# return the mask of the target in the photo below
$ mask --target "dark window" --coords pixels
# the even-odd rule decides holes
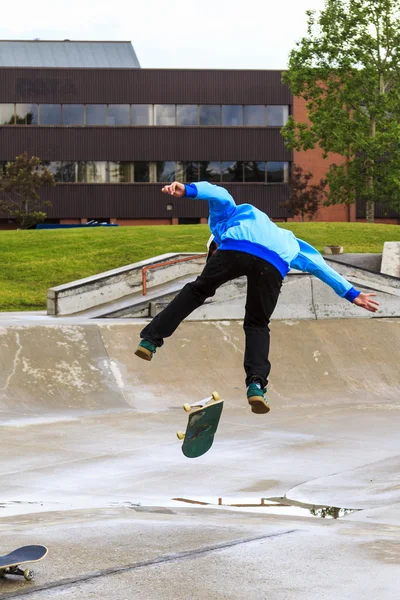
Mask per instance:
[[[200,181],[219,182],[221,178],[221,165],[219,161],[212,161],[208,162],[202,161],[200,163]]]
[[[180,217],[178,220],[179,225],[198,224],[200,223],[200,218],[192,217]]]
[[[194,126],[198,125],[198,105],[177,105],[177,126]]]
[[[132,105],[132,124],[139,126],[148,126],[153,125],[153,106],[150,104],[140,104],[136,105]]]
[[[175,172],[178,164],[174,161],[164,161],[162,162],[157,162],[157,182],[172,182],[176,179]]]
[[[222,126],[243,126],[243,105],[222,105]]]
[[[57,125],[61,124],[61,104],[40,104],[40,125]]]
[[[130,125],[130,106],[127,104],[123,105],[122,104],[118,105],[108,105],[108,125]]]
[[[286,125],[288,118],[288,109],[289,109],[288,105],[268,105],[266,108],[266,118],[268,126],[282,126]]]
[[[245,182],[266,182],[266,162],[262,161],[252,161],[250,162],[244,162],[244,178]]]
[[[288,183],[288,162],[276,162],[269,161],[267,164],[267,183]]]
[[[222,181],[233,182],[243,182],[243,162],[239,161],[223,161],[221,164],[221,169]]]
[[[150,180],[150,164],[151,163],[138,161],[134,163],[134,181],[142,183],[143,182],[149,182]]]
[[[265,110],[265,106],[261,105],[244,105],[244,126],[265,126],[266,120]]]
[[[199,110],[199,119],[200,125],[205,126],[221,126],[221,105],[200,105]]]
[[[15,121],[14,114],[14,104],[0,104],[0,123],[1,125],[8,124],[13,125]]]
[[[159,126],[174,126],[176,123],[175,112],[175,108],[176,108],[174,104],[162,105],[159,104],[154,106],[155,112],[155,124]]]
[[[38,104],[16,104],[16,124],[33,125],[38,125]]]
[[[87,104],[86,107],[86,125],[105,125],[107,121],[107,105],[97,104]]]
[[[64,125],[84,125],[84,104],[64,104],[62,107],[62,117]]]

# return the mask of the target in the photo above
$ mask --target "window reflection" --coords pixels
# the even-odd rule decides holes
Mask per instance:
[[[222,105],[222,126],[239,126],[243,125],[243,105]]]
[[[175,104],[170,104],[168,105],[155,105],[154,110],[155,108],[155,124],[161,126],[173,126],[176,124],[175,115]]]
[[[107,162],[98,162],[90,161],[86,163],[86,183],[106,183],[106,168]]]
[[[175,180],[187,183],[195,182],[199,180],[214,182],[233,182],[276,183],[287,183],[289,175],[289,163],[284,161],[221,161],[167,161],[151,162],[139,161],[135,162],[119,161],[47,161],[42,164],[53,173],[56,182],[73,183],[125,183],[170,182]]]
[[[38,104],[16,104],[16,124],[33,125],[38,125]]]
[[[288,105],[268,105],[266,108],[266,118],[268,126],[282,126],[286,125],[288,118],[289,109]]]
[[[161,162],[157,162],[157,182],[173,182],[175,179],[175,172],[178,164],[174,161],[165,161]]]
[[[82,161],[78,161],[77,164],[77,172],[76,170],[77,176],[77,182],[81,183],[85,183],[86,181],[86,163]]]
[[[60,161],[42,161],[42,167],[45,167],[53,174],[55,182],[62,182],[62,162]]]
[[[107,121],[107,105],[95,104],[87,104],[86,107],[86,125],[105,125]]]
[[[219,182],[221,178],[221,165],[219,161],[212,161],[208,162],[202,161],[200,164],[200,181]]]
[[[4,125],[11,124],[11,125],[15,123],[14,112],[14,104],[0,104],[0,124]]]
[[[195,182],[199,181],[199,163],[196,161],[186,161],[181,163],[182,165],[183,177],[183,181],[188,183]]]
[[[83,104],[63,104],[62,109],[62,117],[63,125],[83,125],[85,121],[85,108]]]
[[[140,126],[148,126],[153,125],[153,106],[150,104],[138,104],[136,105],[132,105],[132,124]]]
[[[264,126],[266,119],[265,110],[265,106],[259,105],[244,105],[244,126]]]
[[[78,180],[77,173],[77,163],[74,161],[64,161],[63,164],[62,175],[62,179],[64,183],[70,183],[75,182]]]
[[[130,125],[130,106],[127,104],[114,104],[112,105],[108,105],[108,125]]]
[[[61,124],[61,104],[40,104],[40,125],[57,125]]]
[[[278,162],[268,161],[267,164],[267,183],[288,183],[288,172],[289,162]]]
[[[221,164],[221,169],[222,181],[233,182],[243,182],[243,162],[239,161],[223,161]]]
[[[199,110],[199,119],[200,125],[207,126],[221,126],[221,105],[200,105]]]
[[[107,170],[108,174],[107,181],[111,183],[128,183],[133,181],[133,163],[129,162],[118,161],[114,162],[107,162]]]
[[[177,126],[194,126],[198,125],[198,105],[177,105]]]
[[[244,178],[245,182],[266,182],[266,161],[251,161],[244,163]]]
[[[156,125],[161,126],[230,126],[275,126],[280,127],[286,124],[289,116],[289,105],[230,105],[158,104],[154,105],[150,104],[89,104],[85,106],[81,104],[40,104],[8,104],[2,103],[0,107],[0,124],[16,124],[65,125],[121,125],[148,126]]]

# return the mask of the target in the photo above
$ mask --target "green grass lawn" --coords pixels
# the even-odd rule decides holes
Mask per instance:
[[[1,262],[0,285],[0,311],[43,310],[46,306],[46,293],[48,288],[168,252],[182,251],[189,252],[203,252],[209,236],[208,225],[177,226],[155,226],[52,230],[0,231],[0,252]],[[296,236],[308,242],[321,251],[325,245],[343,245],[345,252],[367,253],[381,253],[384,241],[400,241],[400,227],[393,225],[376,225],[348,223],[292,223],[279,225],[293,231]]]

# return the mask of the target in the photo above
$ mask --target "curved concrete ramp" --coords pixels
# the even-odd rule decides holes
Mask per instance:
[[[399,459],[400,386],[399,379],[400,320],[276,321],[272,323],[272,372],[269,393],[272,410],[268,415],[252,415],[245,399],[243,368],[243,332],[240,322],[185,322],[149,364],[133,356],[143,322],[92,322],[73,320],[67,325],[50,319],[30,316],[1,320],[0,337],[0,514],[1,554],[27,544],[42,543],[49,547],[49,555],[35,566],[36,579],[29,583],[10,575],[0,581],[0,599],[27,597],[37,600],[74,600],[88,597],[138,600],[201,599],[353,600],[360,598],[391,600],[398,597],[400,512]],[[203,458],[186,460],[174,433],[187,423],[181,404],[207,396],[216,388],[226,401],[214,447]],[[286,502],[310,504],[337,516],[339,508],[362,509],[335,520],[312,517],[309,509],[281,505]],[[284,498],[279,506],[260,505],[262,498]],[[232,508],[232,503],[254,505]]]
[[[64,418],[92,410],[109,410],[128,407],[118,386],[98,325],[85,325],[83,326],[36,326],[0,327],[0,408],[4,419],[11,417],[18,420],[24,418],[57,415]]]
[[[334,504],[338,500],[348,508],[371,508],[400,500],[400,491],[394,477],[399,453],[400,391],[399,370],[400,320],[277,322],[272,323],[272,371],[269,395],[273,411],[265,417],[251,414],[245,398],[243,367],[243,332],[240,322],[185,322],[149,364],[133,355],[143,323],[131,322],[27,326],[3,326],[0,332],[0,408],[3,452],[0,461],[3,486],[2,502],[9,513],[46,508],[103,506],[114,503],[144,502],[168,504],[173,497],[204,498],[216,503],[218,497],[254,498],[284,496]],[[186,415],[180,408],[184,401],[195,401],[217,389],[226,402],[214,448],[203,457],[192,462],[183,456],[174,433],[186,425]],[[380,473],[381,486],[367,486],[363,484],[371,471]]]

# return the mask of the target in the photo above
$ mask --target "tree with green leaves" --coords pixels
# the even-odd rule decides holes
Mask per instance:
[[[305,99],[309,123],[296,122],[292,115],[282,132],[289,148],[308,150],[320,145],[325,157],[332,151],[344,157],[340,164],[332,164],[326,176],[329,184],[326,194],[327,204],[351,203],[358,199],[366,200],[368,222],[374,222],[374,202],[381,202],[389,209],[400,210],[400,0],[326,0],[324,10],[319,12],[307,11],[308,21],[307,34],[290,53],[288,72],[283,75],[284,82],[288,83],[294,95]]]
[[[37,223],[45,221],[46,213],[41,209],[45,206],[51,206],[51,202],[47,201],[41,201],[39,192],[41,188],[46,185],[55,186],[54,176],[47,167],[43,167],[41,160],[36,157],[29,157],[26,152],[16,157],[15,161],[8,162],[0,175],[0,212],[6,214],[17,222],[22,229],[26,229]]]
[[[313,179],[313,175],[311,171],[305,172],[300,165],[294,165],[292,173],[289,179],[289,195],[287,200],[281,205],[288,209],[290,216],[301,216],[303,222],[306,215],[308,216],[310,222],[317,214],[324,197],[324,192],[327,181],[322,178],[318,184],[312,184],[309,182]]]

